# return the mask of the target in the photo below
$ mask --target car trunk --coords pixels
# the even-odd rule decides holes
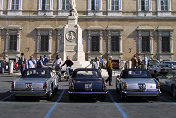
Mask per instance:
[[[93,79],[83,80],[79,79],[81,80],[77,79],[79,80],[74,80],[74,91],[84,92],[88,91],[86,92],[90,92],[95,91],[93,92],[103,91],[103,81],[99,79]]]
[[[156,81],[155,83],[154,79],[150,78],[152,79],[146,78],[135,78],[133,79],[127,79],[123,80],[127,83],[127,90],[150,90],[148,91],[155,89],[156,89]]]
[[[47,79],[41,78],[22,78],[24,79],[19,79],[19,80],[15,82],[15,86],[14,90],[27,90],[25,91],[34,90],[43,90],[43,87],[44,83],[49,79],[45,78]]]

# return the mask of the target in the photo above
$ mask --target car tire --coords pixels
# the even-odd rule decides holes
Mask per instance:
[[[121,91],[120,96],[121,100],[123,101],[127,101],[127,96],[123,93]]]
[[[104,96],[99,97],[100,102],[101,101],[105,101],[106,99],[106,95],[102,95]]]
[[[153,102],[154,101],[158,101],[159,100],[159,96],[155,96],[157,97],[152,97]]]
[[[172,88],[172,95],[175,100],[176,98],[176,89],[174,85]]]
[[[74,96],[69,94],[69,100],[74,100]]]

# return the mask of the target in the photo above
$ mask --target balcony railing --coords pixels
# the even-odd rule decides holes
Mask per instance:
[[[93,10],[94,11],[78,11],[78,15],[81,16],[97,16],[97,13],[100,13],[101,12],[101,15],[98,15],[99,16],[108,16],[108,13],[120,13],[120,16],[119,14],[111,16],[111,17],[122,16],[141,16],[140,14],[144,14],[142,16],[168,16],[166,17],[170,16],[172,17],[176,16],[176,11],[147,11],[149,12],[145,11],[97,11]],[[37,13],[40,12],[52,12],[52,15],[48,15],[51,16],[62,16],[62,13],[68,13],[69,15],[69,11],[63,10],[43,10],[45,11],[39,10],[21,10],[22,14],[22,15],[19,16],[42,16]],[[0,17],[3,16],[11,16],[7,14],[9,12],[7,11],[11,11],[15,12],[16,10],[0,10]],[[89,15],[89,12],[93,13],[93,15]],[[19,10],[17,10],[18,11],[19,13]]]

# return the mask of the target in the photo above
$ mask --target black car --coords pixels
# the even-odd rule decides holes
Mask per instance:
[[[104,80],[101,75],[100,71],[96,69],[90,68],[77,68],[79,69],[75,69],[71,78],[71,80],[69,84],[69,88],[68,95],[69,93],[69,98],[72,99],[76,97],[92,97],[97,98],[103,100],[107,99],[106,98],[107,93],[108,93],[106,88],[106,84]]]

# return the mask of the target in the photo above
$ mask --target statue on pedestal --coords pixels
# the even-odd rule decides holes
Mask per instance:
[[[76,4],[75,0],[69,0],[69,3],[71,8],[70,12],[70,16],[78,16],[78,14],[76,8]]]

